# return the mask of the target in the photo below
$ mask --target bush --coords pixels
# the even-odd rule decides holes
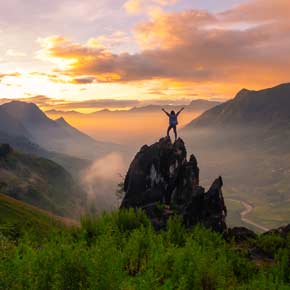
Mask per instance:
[[[124,210],[109,214],[105,214],[99,217],[87,217],[82,219],[81,228],[65,229],[48,233],[48,237],[37,244],[31,241],[28,235],[18,240],[16,244],[1,234],[0,239],[0,289],[129,289],[259,289],[289,289],[289,248],[276,237],[261,237],[262,245],[269,250],[276,250],[275,263],[266,267],[258,267],[240,252],[233,249],[231,245],[225,243],[220,234],[214,233],[199,226],[191,230],[186,230],[178,217],[174,217],[170,220],[166,231],[157,233],[153,230],[147,217],[142,211]]]
[[[274,234],[266,234],[262,235],[261,235],[256,242],[256,245],[265,252],[273,256],[277,253],[278,249],[286,247],[287,243],[286,239]]]

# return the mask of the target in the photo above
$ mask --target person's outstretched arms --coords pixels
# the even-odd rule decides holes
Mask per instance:
[[[167,116],[171,116],[170,115],[163,107],[162,110]]]
[[[184,109],[184,107],[182,108],[178,111],[176,115],[178,116]]]

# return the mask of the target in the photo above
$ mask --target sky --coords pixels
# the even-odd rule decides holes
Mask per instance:
[[[226,100],[232,98],[241,88],[260,89],[290,81],[290,0],[284,0],[134,0],[7,0],[0,3],[0,98],[2,103],[12,99],[24,99],[35,102],[44,109],[53,108],[66,110],[92,111],[104,108],[122,109],[149,103],[184,104],[196,99]]]

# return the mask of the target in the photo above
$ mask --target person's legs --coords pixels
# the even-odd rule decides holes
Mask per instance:
[[[167,130],[167,137],[170,137],[169,133],[170,135],[170,131],[172,128],[172,126],[170,125]]]
[[[174,133],[175,137],[175,142],[177,139],[177,131],[176,126],[173,126]]]

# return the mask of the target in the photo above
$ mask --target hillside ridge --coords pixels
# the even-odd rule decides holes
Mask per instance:
[[[0,106],[0,121],[2,121],[0,127],[0,138],[2,134],[8,136],[12,139],[21,137],[24,138],[48,151],[52,151],[85,159],[93,160],[98,157],[113,150],[117,150],[120,146],[119,145],[107,142],[98,141],[86,134],[75,128],[65,121],[55,121],[47,117],[43,111],[34,103],[28,103],[21,101],[11,101]]]
[[[52,212],[58,215],[75,217],[79,216],[86,207],[86,195],[79,185],[65,169],[56,163],[50,160],[33,156],[16,151],[8,144],[2,144],[0,147],[0,192],[14,198],[28,203],[38,207]]]
[[[208,110],[185,126],[183,130],[189,130],[193,128],[219,127],[240,126],[249,126],[254,125],[259,126],[278,127],[282,125],[286,126],[290,126],[290,115],[289,111],[290,103],[290,83],[286,83],[270,88],[256,91],[252,90],[243,89],[232,99],[213,108]]]

